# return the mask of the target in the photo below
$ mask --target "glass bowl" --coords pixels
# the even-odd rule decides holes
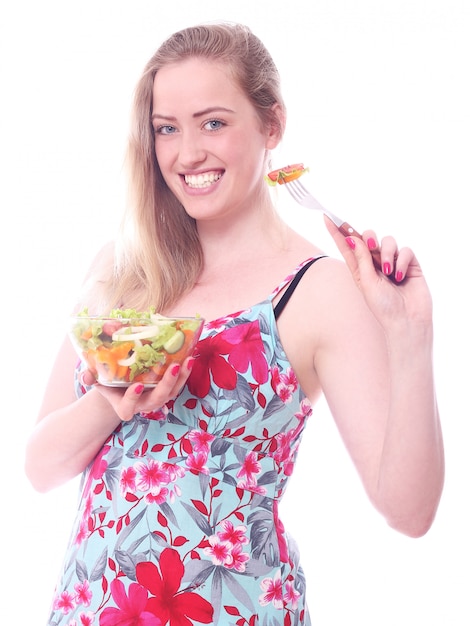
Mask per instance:
[[[138,382],[142,383],[147,387],[154,387],[161,379],[168,367],[173,364],[181,364],[193,351],[202,331],[204,319],[199,317],[166,317],[154,314],[143,317],[121,317],[89,316],[81,314],[71,317],[69,335],[79,356],[94,374],[100,384],[115,387],[125,387]]]

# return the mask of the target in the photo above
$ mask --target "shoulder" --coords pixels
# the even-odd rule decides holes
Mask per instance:
[[[86,272],[80,291],[78,300],[76,306],[78,310],[85,306],[89,307],[90,311],[94,308],[100,308],[100,293],[105,285],[110,285],[114,275],[115,261],[115,241],[109,241],[99,250],[92,260]]]
[[[346,265],[342,260],[330,257],[322,257],[310,266],[298,284],[280,320],[285,334],[293,338],[295,342],[307,342],[314,356],[321,348],[331,348],[339,345],[343,342],[359,340],[366,335],[376,336],[377,322],[367,306]]]

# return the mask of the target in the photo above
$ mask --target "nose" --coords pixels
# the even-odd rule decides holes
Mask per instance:
[[[206,151],[204,145],[204,138],[200,136],[197,132],[192,132],[186,131],[181,133],[180,137],[178,159],[183,169],[192,169],[204,162],[206,158]]]

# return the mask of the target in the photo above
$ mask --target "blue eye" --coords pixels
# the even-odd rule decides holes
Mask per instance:
[[[176,128],[174,126],[168,125],[160,125],[155,129],[155,133],[165,135],[172,134],[176,132]]]
[[[207,122],[204,126],[204,128],[211,131],[215,131],[220,129],[225,125],[222,121],[214,119]]]

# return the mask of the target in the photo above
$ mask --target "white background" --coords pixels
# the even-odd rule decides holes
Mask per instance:
[[[35,494],[23,475],[24,442],[32,428],[45,383],[78,285],[92,255],[113,233],[126,198],[122,166],[132,91],[145,62],[167,34],[194,23],[223,19],[247,23],[270,49],[280,69],[289,115],[286,139],[274,158],[276,167],[301,160],[312,169],[306,181],[319,200],[361,229],[372,226],[381,235],[394,233],[401,244],[412,245],[422,263],[434,296],[436,337],[435,368],[447,455],[446,487],[435,524],[423,539],[408,539],[389,529],[366,499],[326,408],[321,403],[310,423],[290,489],[283,504],[283,520],[300,545],[309,586],[309,602],[315,626],[463,626],[470,624],[469,591],[470,583],[468,409],[469,366],[468,241],[470,123],[469,116],[470,3],[464,0],[351,0],[244,1],[68,0],[15,1],[0,7],[0,90],[1,322],[2,464],[0,562],[2,577],[1,624],[43,626],[74,512],[77,482],[45,495]],[[287,219],[334,255],[335,251],[319,216],[299,209],[280,187],[279,197]]]

